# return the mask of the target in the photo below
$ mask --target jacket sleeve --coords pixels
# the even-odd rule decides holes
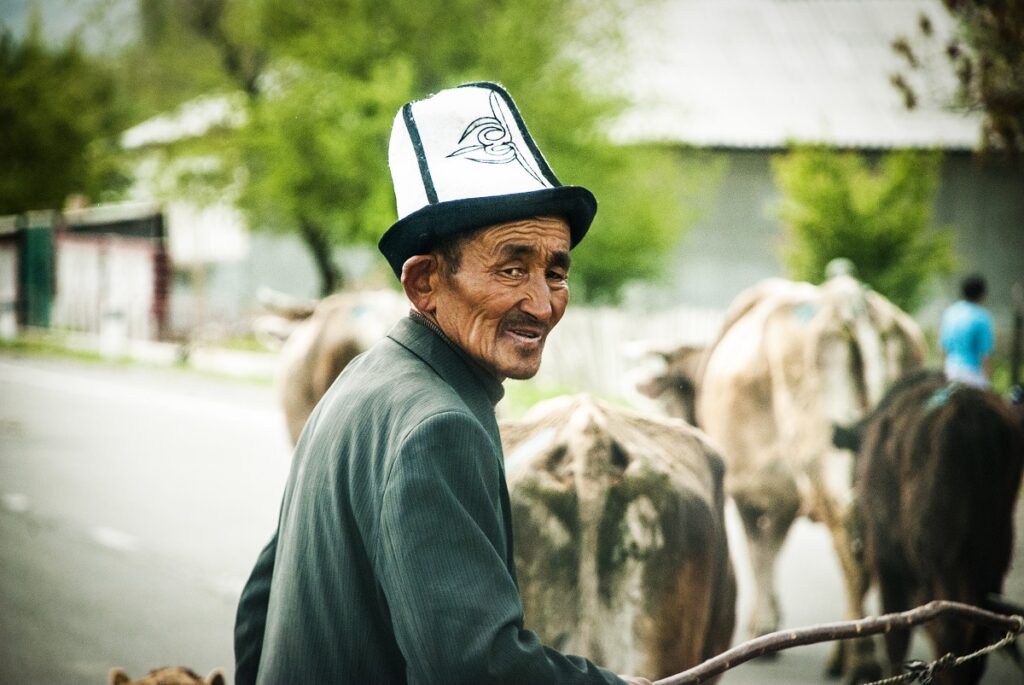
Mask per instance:
[[[541,644],[535,634],[524,629],[521,600],[506,558],[506,532],[501,513],[501,488],[505,487],[497,450],[480,424],[467,415],[453,412],[436,415],[414,429],[402,445],[385,480],[375,563],[399,646],[406,660],[409,684],[595,684],[623,683],[617,676],[580,657],[566,656]]]
[[[253,570],[241,594],[237,611],[234,630],[235,680],[236,685],[255,685],[262,650],[278,536],[276,532],[272,538],[259,555]]]

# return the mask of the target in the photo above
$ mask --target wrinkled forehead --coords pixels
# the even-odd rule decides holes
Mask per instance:
[[[495,257],[543,257],[548,258],[555,253],[563,253],[567,255],[570,248],[570,235],[568,223],[560,217],[533,217],[528,219],[506,222],[487,227],[476,232],[466,244],[483,253]]]

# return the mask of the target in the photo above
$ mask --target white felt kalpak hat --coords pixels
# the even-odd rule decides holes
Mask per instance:
[[[510,95],[498,84],[479,81],[444,90],[428,98],[405,104],[396,116],[390,141],[389,160],[399,216],[377,245],[398,277],[407,258],[429,252],[439,239],[499,223],[544,215],[562,216],[570,226],[571,247],[576,245],[587,232],[598,207],[592,192],[579,186],[563,186],[557,179],[529,133]]]

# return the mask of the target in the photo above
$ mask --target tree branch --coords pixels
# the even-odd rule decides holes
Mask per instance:
[[[320,297],[325,297],[340,288],[343,284],[342,274],[333,261],[330,242],[322,226],[304,216],[300,216],[298,221],[300,235],[312,254],[320,280]]]
[[[996,613],[965,604],[947,601],[935,601],[908,611],[850,621],[825,624],[800,629],[780,631],[762,636],[738,646],[683,672],[654,682],[653,685],[696,685],[754,658],[789,648],[822,642],[862,637],[899,629],[907,629],[946,614],[1017,634],[1024,632],[1024,618],[1016,615],[1010,616]]]

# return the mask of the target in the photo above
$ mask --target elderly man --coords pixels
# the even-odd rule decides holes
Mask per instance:
[[[494,410],[506,378],[528,378],[537,373],[546,336],[562,316],[568,301],[569,250],[583,238],[596,212],[596,201],[587,189],[561,185],[538,150],[508,93],[495,84],[474,82],[404,106],[396,118],[389,154],[400,218],[385,234],[379,244],[414,308],[379,344],[351,362],[314,410],[298,442],[274,537],[260,556],[241,597],[235,629],[237,683],[489,684],[622,683],[620,678],[582,658],[562,655],[525,630],[513,559],[510,507]]]

